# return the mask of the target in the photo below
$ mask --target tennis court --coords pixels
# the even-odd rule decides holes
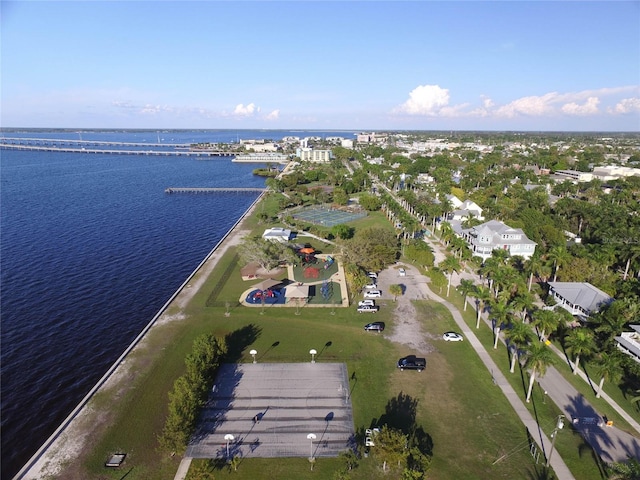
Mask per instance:
[[[328,227],[332,227],[339,224],[344,224],[367,216],[366,212],[356,212],[338,209],[326,206],[311,206],[298,211],[292,214],[293,218],[307,222]]]

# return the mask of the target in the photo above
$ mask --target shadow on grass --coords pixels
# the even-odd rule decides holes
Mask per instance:
[[[237,363],[242,356],[245,349],[256,341],[262,332],[261,328],[253,324],[249,324],[226,335],[225,339],[227,347],[227,352],[224,359],[224,363]]]
[[[410,447],[416,447],[425,455],[431,456],[433,452],[433,441],[430,435],[421,426],[416,424],[416,419],[418,400],[407,394],[400,392],[397,396],[389,400],[385,408],[385,413],[378,418],[372,419],[371,428],[385,426],[400,431],[407,436]],[[363,441],[365,436],[363,430],[357,434]]]

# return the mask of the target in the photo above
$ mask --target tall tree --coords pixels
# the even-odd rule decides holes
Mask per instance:
[[[474,290],[473,295],[476,300],[477,309],[476,328],[477,329],[479,328],[480,324],[481,315],[485,307],[492,298],[489,288],[482,286],[476,286]]]
[[[593,332],[585,327],[579,327],[571,330],[568,335],[565,336],[565,344],[567,348],[575,357],[573,368],[573,373],[577,375],[580,359],[580,357],[588,356],[594,353],[596,347]]]
[[[552,310],[537,309],[533,313],[533,317],[532,324],[538,329],[540,341],[544,341],[546,332],[550,334],[558,328],[561,318],[559,314]]]
[[[596,367],[597,374],[601,377],[596,395],[596,398],[600,398],[605,380],[612,382],[617,382],[621,377],[623,372],[622,369],[622,364],[619,352],[615,351],[613,353],[603,352],[599,355],[599,360]]]
[[[547,254],[547,258],[553,263],[554,270],[554,274],[553,281],[555,282],[557,279],[558,273],[561,267],[567,263],[571,259],[571,255],[565,247],[559,246],[551,248]]]
[[[541,377],[545,375],[547,368],[554,362],[554,354],[543,342],[532,342],[529,345],[526,355],[525,367],[530,370],[530,379],[526,397],[526,402],[529,403],[534,383],[537,376]]]
[[[512,355],[511,360],[510,372],[514,373],[516,361],[520,359],[520,350],[528,344],[534,336],[530,326],[518,320],[514,320],[511,324],[508,329],[503,332],[508,341],[508,345]]]
[[[470,293],[474,291],[475,285],[473,281],[466,279],[462,279],[457,289],[464,298],[464,304],[463,311],[466,311],[468,301],[468,297]]]
[[[440,269],[447,274],[448,278],[447,293],[447,297],[449,296],[452,276],[454,272],[458,273],[461,268],[459,261],[453,256],[449,255],[438,265]]]
[[[512,310],[506,302],[498,300],[490,302],[490,318],[492,319],[494,327],[494,344],[493,348],[497,350],[497,345],[499,340],[500,332],[503,325],[507,325],[510,321]]]

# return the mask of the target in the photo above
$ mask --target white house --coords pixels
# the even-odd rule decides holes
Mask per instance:
[[[480,257],[484,260],[490,258],[493,250],[500,249],[508,251],[510,256],[520,256],[526,259],[530,258],[535,253],[536,243],[530,240],[521,229],[513,228],[497,220],[492,220],[468,229],[461,229],[460,234],[467,242],[474,256]]]
[[[640,363],[640,325],[629,325],[634,330],[631,332],[622,332],[620,336],[616,336],[615,339],[618,344],[618,348],[625,353],[633,357],[635,361]]]
[[[613,301],[613,298],[593,285],[585,282],[549,282],[550,290],[549,292],[560,306],[574,315],[586,318],[592,313],[596,312],[603,306]]]
[[[479,220],[484,220],[484,217],[482,215],[482,208],[474,202],[470,200],[464,200],[456,209],[449,213],[448,218],[450,220],[454,220],[463,221],[469,218],[475,218]]]
[[[291,238],[292,234],[291,230],[280,227],[275,227],[266,229],[262,236],[263,239],[272,241],[276,241],[284,243],[288,242]]]

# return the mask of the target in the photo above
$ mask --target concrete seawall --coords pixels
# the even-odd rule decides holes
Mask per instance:
[[[77,432],[68,433],[76,427],[81,431],[82,418],[90,415],[88,404],[95,394],[107,387],[109,381],[119,376],[119,370],[129,368],[124,364],[131,352],[135,350],[172,304],[177,301],[186,290],[197,291],[191,284],[194,278],[202,271],[208,272],[203,275],[202,282],[206,279],[228,247],[239,242],[241,236],[240,225],[253,211],[265,194],[264,191],[250,206],[206,256],[132,342],[53,433],[14,477],[14,480],[31,479],[37,480],[51,476],[55,477],[64,467],[65,463],[77,458],[78,452],[82,449],[87,436],[87,432],[83,435]],[[192,297],[190,292],[186,301]]]

